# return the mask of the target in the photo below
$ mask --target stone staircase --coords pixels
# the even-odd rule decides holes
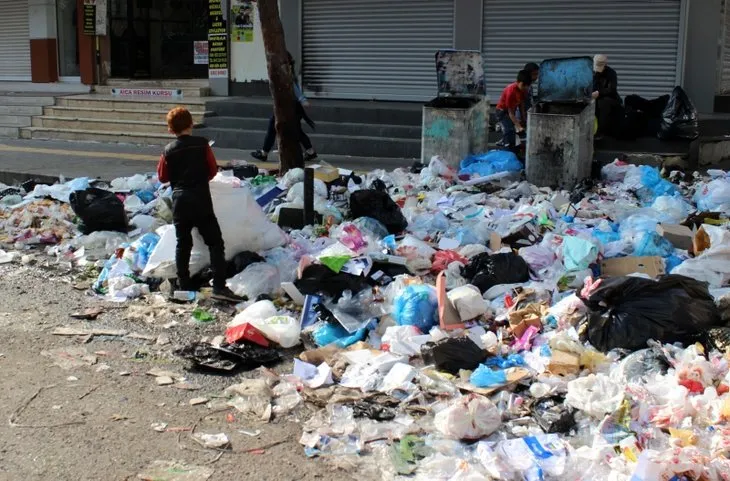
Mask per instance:
[[[130,82],[126,81],[110,81],[109,85],[95,87],[94,93],[86,95],[77,95],[58,97],[54,104],[44,106],[28,125],[20,129],[20,138],[33,139],[87,141],[113,143],[123,143],[145,145],[164,145],[170,141],[165,118],[168,111],[175,106],[184,106],[190,110],[196,123],[201,122],[205,115],[205,101],[210,89],[199,81]],[[182,99],[168,99],[144,96],[134,97],[123,97],[111,95],[114,88],[145,89],[172,89],[181,91]]]
[[[53,96],[25,95],[0,95],[0,138],[19,138],[21,129],[31,126],[33,117],[42,115],[45,106],[53,105],[54,101]]]

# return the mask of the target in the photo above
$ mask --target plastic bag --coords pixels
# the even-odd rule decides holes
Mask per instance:
[[[662,223],[679,223],[686,219],[692,208],[682,197],[676,196],[658,196],[650,207],[662,214]]]
[[[264,320],[258,319],[254,319],[251,324],[258,329],[270,340],[278,344],[284,348],[290,348],[300,344],[300,332],[299,321],[289,316],[274,316]]]
[[[677,186],[662,178],[658,169],[650,166],[642,165],[640,166],[633,166],[627,173],[624,180],[624,184],[627,188],[635,190],[640,199],[646,203],[651,203],[658,197],[666,195],[673,196],[678,194]]]
[[[695,140],[699,135],[698,113],[693,103],[687,94],[680,86],[675,87],[665,108],[662,114],[662,119],[658,137],[663,140],[676,139]]]
[[[479,289],[471,285],[465,285],[449,291],[447,295],[448,299],[457,311],[462,321],[468,321],[476,318],[488,312],[489,308],[489,303],[483,299]]]
[[[312,332],[312,336],[317,346],[322,347],[332,344],[342,349],[365,339],[369,331],[367,327],[361,329],[352,334],[339,324],[324,322]]]
[[[501,414],[498,408],[489,399],[478,395],[473,394],[453,400],[450,405],[436,414],[434,420],[434,425],[439,432],[450,439],[478,440],[495,432],[501,425]]]
[[[622,348],[634,351],[645,348],[649,339],[665,343],[681,342],[686,344],[694,342],[709,328],[722,325],[720,314],[708,290],[707,285],[697,280],[677,275],[668,275],[657,281],[634,277],[619,277],[606,279],[584,300],[590,311],[588,326],[588,339],[595,348],[604,352],[617,348]]]
[[[518,474],[518,478],[507,478],[510,479],[522,479],[526,481],[536,481],[566,479],[573,479],[567,474],[568,460],[568,453],[565,442],[556,434],[546,434],[548,435],[530,436],[500,442],[496,448],[497,453],[504,465],[514,472]]]
[[[554,251],[547,247],[540,245],[532,245],[534,246],[523,247],[519,249],[518,253],[520,257],[524,259],[530,268],[534,271],[538,272],[553,265],[557,259]]]
[[[425,364],[432,364],[439,370],[447,372],[454,375],[458,374],[460,370],[472,370],[478,367],[482,361],[486,358],[486,352],[480,348],[474,341],[467,337],[459,337],[457,338],[447,338],[436,343],[426,343],[421,348],[421,354]]]
[[[69,201],[74,212],[82,220],[81,230],[85,234],[97,231],[109,231],[126,232],[128,228],[128,219],[122,201],[112,192],[96,188],[88,188],[88,189],[70,192]]]
[[[271,301],[267,300],[263,300],[254,303],[235,316],[234,319],[227,324],[227,328],[235,327],[247,323],[260,322],[272,317],[278,315],[277,309]]]
[[[675,251],[674,246],[665,238],[660,235],[656,232],[645,232],[634,245],[635,245],[634,255],[639,257],[644,256],[651,256],[668,257]]]
[[[566,397],[566,403],[571,406],[588,414],[598,419],[602,419],[605,415],[613,412],[619,407],[624,397],[623,386],[604,374],[592,374],[568,382],[568,389]]]
[[[358,227],[361,231],[365,231],[371,233],[375,238],[381,239],[388,236],[388,231],[386,227],[379,221],[371,217],[361,217],[354,220],[353,224]]]
[[[462,275],[471,284],[477,287],[483,293],[497,285],[522,283],[530,280],[530,269],[524,259],[512,253],[505,253],[490,255],[485,253],[478,255],[471,259],[469,263],[462,271]]]
[[[227,282],[227,286],[235,293],[240,296],[244,296],[250,299],[255,299],[262,294],[271,294],[279,291],[281,287],[279,272],[276,266],[271,265],[267,263],[256,263],[248,266],[245,270],[231,278]]]
[[[464,265],[468,264],[468,260],[455,251],[447,250],[443,250],[435,253],[432,260],[431,272],[435,274],[443,271],[453,262],[458,262]]]
[[[393,316],[398,325],[413,325],[419,328],[423,332],[428,332],[438,321],[437,308],[438,304],[436,292],[433,286],[427,285],[420,284],[408,286],[400,295],[395,298],[393,308]]]
[[[491,368],[481,364],[476,370],[474,370],[470,377],[470,383],[479,388],[485,388],[504,385],[507,381],[506,373],[502,370],[492,370]]]
[[[619,182],[623,181],[628,169],[631,164],[626,163],[617,159],[611,163],[604,166],[601,170],[601,175],[604,180],[610,182]]]
[[[523,169],[523,165],[518,159],[515,153],[510,151],[494,150],[484,154],[470,155],[461,161],[459,175],[477,175],[481,177],[487,176],[502,172],[518,172]]]
[[[567,271],[579,271],[587,269],[590,265],[596,261],[598,254],[598,249],[596,245],[591,242],[578,237],[564,236],[562,245],[563,251],[563,261]]]
[[[693,198],[694,201],[697,205],[698,209],[705,211],[710,211],[727,210],[727,207],[730,206],[730,180],[723,178],[715,179],[706,184],[702,184],[697,190]]]
[[[387,193],[375,190],[361,190],[352,193],[349,200],[351,214],[353,218],[366,217],[370,217],[375,219],[382,223],[391,234],[396,234],[401,232],[406,229],[408,223],[397,204],[391,198]]]
[[[226,181],[225,177],[219,174],[209,183],[216,217],[222,232],[227,260],[232,259],[237,253],[248,250],[256,252],[270,249],[286,244],[286,237],[282,230],[269,220],[246,188],[235,187]],[[174,229],[163,226],[157,232],[161,238],[143,275],[160,278],[176,278],[175,259],[175,248],[176,242]],[[210,263],[208,249],[196,229],[193,233],[194,244],[190,265],[190,274],[195,275]]]

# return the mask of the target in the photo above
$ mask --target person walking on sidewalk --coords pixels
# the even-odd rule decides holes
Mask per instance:
[[[169,182],[173,190],[173,221],[177,238],[176,261],[179,289],[187,291],[192,290],[189,266],[193,245],[192,230],[196,227],[209,249],[214,278],[212,298],[237,303],[244,300],[226,287],[226,265],[223,236],[214,212],[209,183],[218,172],[217,162],[208,141],[202,137],[192,136],[193,118],[187,109],[179,107],[170,111],[166,118],[169,132],[178,138],[166,146],[157,167],[159,181],[163,183]]]
[[[309,162],[317,159],[317,154],[308,135],[303,130],[301,126],[301,121],[304,120],[314,129],[316,124],[309,118],[304,107],[309,107],[309,103],[307,99],[304,95],[297,81],[295,73],[295,61],[289,52],[288,57],[294,89],[294,93],[296,100],[296,116],[299,123],[299,143],[305,148],[304,157],[304,161]],[[271,151],[276,140],[275,119],[273,114],[270,119],[262,149],[252,152],[251,156],[255,159],[262,161],[266,161]]]

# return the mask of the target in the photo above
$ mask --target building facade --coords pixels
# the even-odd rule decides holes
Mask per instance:
[[[525,62],[538,62],[546,58],[606,54],[619,76],[619,93],[655,97],[670,92],[675,85],[683,85],[701,112],[712,112],[718,96],[730,95],[730,10],[722,0],[278,0],[288,48],[297,61],[303,87],[310,97],[351,100],[425,101],[436,94],[435,52],[444,48],[482,51],[488,95],[494,100]],[[268,95],[265,55],[256,1],[220,0],[219,18],[211,18],[212,0],[0,0],[0,80],[45,82],[78,81],[89,84],[103,83],[110,77],[136,79],[208,79],[216,95]],[[214,25],[229,35],[217,38],[217,53],[229,59],[210,69],[204,48]],[[96,15],[96,32],[89,32],[89,8],[92,4]]]

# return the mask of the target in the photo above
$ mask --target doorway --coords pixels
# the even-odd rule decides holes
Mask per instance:
[[[111,76],[118,78],[141,79],[185,79],[208,78],[208,66],[194,63],[194,42],[207,40],[208,28],[208,0],[111,0]]]
[[[80,82],[80,73],[77,24],[78,25],[76,0],[56,0],[57,14],[57,28],[58,34],[57,38],[59,79],[62,81],[76,81]]]

